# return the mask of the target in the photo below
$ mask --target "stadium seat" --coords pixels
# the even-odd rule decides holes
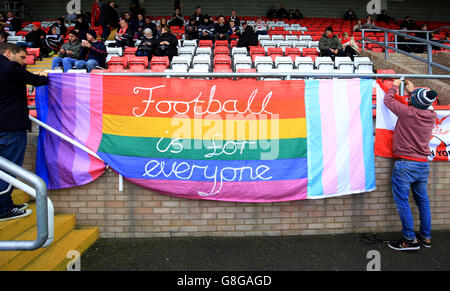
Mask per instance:
[[[135,56],[133,57],[128,59],[128,62],[130,71],[137,72],[144,72],[148,67],[148,59],[146,56],[138,57],[140,56]]]
[[[273,62],[271,57],[269,56],[256,56],[255,59],[255,67],[258,73],[259,72],[263,72],[272,71],[273,66]]]
[[[153,56],[151,60],[151,68],[150,66],[151,72],[164,72],[169,66],[169,59],[167,56],[163,56],[157,57],[159,56]]]
[[[304,41],[294,41],[292,44],[292,45],[294,48],[298,48],[302,51],[304,50],[302,49],[308,48],[308,42]]]
[[[213,46],[212,40],[199,40],[199,45],[197,46],[202,47],[208,47],[212,48]]]
[[[271,40],[274,41],[284,41],[285,39],[283,35],[272,35]]]
[[[276,56],[275,61],[275,67],[280,71],[292,71],[293,69],[294,64],[292,59],[288,56]]]
[[[225,72],[231,71],[231,60],[229,56],[224,54],[218,54],[220,55],[216,55],[214,59],[214,72],[218,71]]]
[[[123,55],[129,55],[127,54],[135,55],[138,48],[136,47],[126,47],[123,53],[125,54]]]
[[[287,35],[285,38],[286,41],[297,41],[299,40],[297,35]]]
[[[263,47],[266,52],[267,52],[268,48],[275,48],[277,46],[277,42],[269,40],[263,40],[261,41],[260,42],[261,46]]]
[[[217,40],[217,42],[216,40],[214,44],[215,46],[216,47],[220,46],[224,46],[228,47],[228,41],[226,40]]]
[[[265,56],[265,52],[264,48],[260,47],[250,47],[250,55],[253,61],[255,61],[255,57],[258,56]]]
[[[335,72],[344,73],[353,73],[354,71],[354,65],[353,61],[351,61],[350,57],[335,57],[335,68],[338,70]]]
[[[112,72],[119,72],[127,68],[128,66],[128,59],[124,57],[111,57],[107,64],[108,65],[108,69]]]
[[[314,62],[310,56],[306,56],[308,57],[297,57],[295,60],[295,68],[299,68],[297,69],[301,72],[314,72]]]
[[[195,40],[184,40],[183,43],[183,47],[188,47],[188,46],[196,48],[197,46],[197,41]]]
[[[190,56],[191,60],[195,52],[196,48],[197,47],[190,46],[186,46],[188,47],[180,47],[178,50],[178,54],[179,56],[186,55]]]
[[[334,71],[334,63],[331,58],[332,57],[316,57],[315,62],[316,67],[320,72],[324,72],[331,73]]]
[[[258,35],[258,39],[260,42],[264,40],[271,40],[271,37],[268,35]]]
[[[201,56],[195,56],[193,59],[193,69],[196,69],[193,71],[209,72],[210,70],[211,62],[211,58],[207,56],[203,55],[199,55]]]
[[[292,60],[295,61],[295,59],[297,56],[301,56],[301,52],[299,48],[286,48],[285,51],[285,55],[291,57]]]
[[[190,65],[190,60],[188,60],[184,57],[178,56],[174,56],[172,60],[172,71],[175,72],[187,72]]]
[[[268,56],[270,56],[271,57],[273,61],[275,61],[275,57],[279,56],[283,56],[283,52],[281,48],[277,47],[275,48],[271,48],[271,47],[267,49]]]
[[[230,45],[231,48],[233,48],[237,46],[238,42],[237,40],[231,40]]]
[[[216,46],[214,49],[214,55],[220,54],[224,54],[229,55],[229,51],[228,46]]]
[[[194,55],[205,55],[210,56],[212,52],[211,49],[212,48],[207,46],[203,47],[199,46],[196,51],[196,54]]]
[[[242,55],[246,56],[248,55],[247,50],[245,47],[233,47],[231,53],[233,58],[237,56],[238,55]]]
[[[371,60],[367,57],[355,57],[354,60],[355,69],[359,72],[373,73],[373,64]],[[355,72],[356,74],[356,71]]]
[[[304,48],[302,51],[303,56],[310,56],[313,60],[314,61],[316,57],[320,56],[319,55],[319,51],[318,53],[317,49],[313,48]]]
[[[252,60],[249,56],[241,54],[237,54],[233,59],[233,60],[235,71],[237,71],[241,69],[248,69],[252,68]]]
[[[26,55],[25,62],[26,65],[34,65],[35,63],[35,56],[33,55]]]
[[[26,48],[26,51],[27,55],[32,55],[36,58],[34,59],[39,59],[40,55],[40,48]]]

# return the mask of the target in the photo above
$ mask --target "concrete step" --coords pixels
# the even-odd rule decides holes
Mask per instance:
[[[72,257],[67,258],[68,253],[73,250],[78,251],[80,255],[98,239],[99,235],[99,231],[98,227],[84,227],[82,228],[73,230],[52,246],[40,256],[26,266],[21,270],[28,271],[62,271],[67,270],[67,265],[72,259]]]
[[[4,251],[0,252],[0,271],[7,270],[13,271],[21,269],[27,265],[33,260],[39,256],[48,249],[41,248],[33,251]],[[53,244],[55,244],[62,238],[75,228],[75,214],[59,214],[54,216],[54,240]],[[24,232],[15,237],[14,240],[34,240],[36,237],[36,224],[31,227]],[[34,213],[29,216],[34,215],[35,217]]]

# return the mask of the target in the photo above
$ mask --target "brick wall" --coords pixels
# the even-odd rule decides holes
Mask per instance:
[[[372,192],[318,200],[308,200],[273,203],[244,203],[191,200],[158,194],[129,183],[125,182],[123,192],[118,192],[118,177],[110,170],[97,180],[87,185],[75,188],[48,192],[57,213],[76,213],[78,225],[95,225],[100,228],[101,238],[111,238],[197,236],[265,236],[330,234],[352,232],[360,232],[401,231],[401,226],[390,190],[390,179],[392,167],[392,160],[376,157],[377,190]],[[450,163],[432,163],[429,181],[429,193],[431,204],[433,229],[450,229]],[[35,145],[28,145],[24,166],[29,169],[34,169]],[[414,205],[412,208],[416,224],[418,221],[418,211]]]

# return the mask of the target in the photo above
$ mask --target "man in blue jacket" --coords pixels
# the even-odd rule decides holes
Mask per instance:
[[[28,117],[28,109],[26,91],[26,85],[41,86],[50,83],[45,73],[32,74],[25,69],[26,50],[18,45],[6,43],[0,45],[0,147],[0,156],[9,160],[17,165],[22,166],[24,158],[27,141],[27,130],[31,130],[31,123]],[[13,186],[0,179],[0,221],[8,220],[26,216],[30,214],[32,210],[25,210],[27,204],[14,205],[11,196],[13,190]]]
[[[84,69],[86,68],[89,73],[98,66],[102,67],[106,67],[106,59],[107,53],[106,48],[104,44],[101,40],[97,40],[97,33],[93,30],[89,30],[86,35],[87,40],[82,40],[82,46],[80,54],[82,59],[74,63],[77,70],[78,69]]]

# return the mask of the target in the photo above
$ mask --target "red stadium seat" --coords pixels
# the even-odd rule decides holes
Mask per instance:
[[[35,59],[38,59],[40,56],[40,48],[26,48],[26,51],[28,55],[34,55]]]
[[[124,51],[124,55],[130,54],[135,55],[138,48],[136,47],[126,47]]]
[[[33,55],[26,55],[25,64],[28,65],[34,65],[35,63],[35,56]]]
[[[169,66],[169,58],[166,56],[160,57],[154,56],[151,61],[151,72],[164,72]]]
[[[227,71],[230,70],[231,72],[231,58],[227,55],[223,54],[219,54],[215,56],[214,61],[214,72],[217,70]]]
[[[236,47],[238,42],[237,40],[231,40],[230,45],[231,48]]]
[[[199,43],[199,47],[211,47],[211,49],[213,45],[212,40],[200,40]]]
[[[283,56],[283,52],[282,48],[278,47],[272,48],[274,47],[269,47],[267,53],[268,51],[268,56],[270,56],[274,62],[276,60],[274,59],[278,56]]]
[[[286,48],[285,51],[286,56],[292,57],[290,58],[294,61],[296,60],[294,59],[298,56],[302,56],[301,52],[299,48]]]
[[[216,42],[214,43],[216,47],[219,46],[227,46],[228,48],[228,41],[226,40],[216,40],[218,41],[214,41]]]
[[[265,56],[265,49],[262,47],[256,46],[252,46],[254,47],[250,47],[250,55],[252,59],[253,63],[254,61],[256,56]]]
[[[129,68],[131,71],[140,72],[144,71],[147,67],[148,69],[148,58],[145,56],[140,56],[142,57],[136,56],[132,57],[131,56],[128,60]]]
[[[111,58],[108,62],[108,69],[112,72],[120,72],[128,67],[128,61],[126,57],[111,57]]]
[[[229,51],[228,46],[216,46],[214,50],[214,55],[221,54],[229,55]]]

